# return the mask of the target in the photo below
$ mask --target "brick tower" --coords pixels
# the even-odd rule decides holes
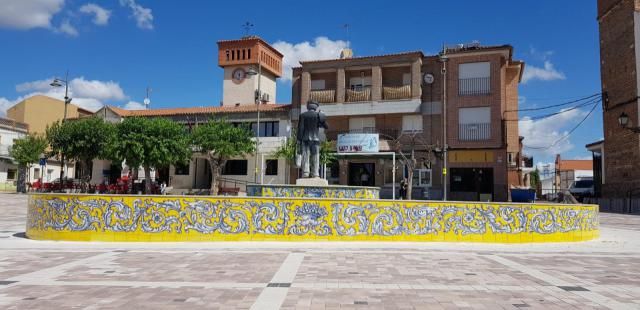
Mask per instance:
[[[640,93],[640,0],[598,0],[598,18],[600,33],[601,67],[602,95],[609,98],[604,104],[603,122],[604,126],[604,155],[603,160],[605,167],[603,190],[603,197],[627,197],[630,190],[640,188],[640,135],[622,127],[618,124],[618,119],[623,112],[629,116],[629,127],[635,127],[640,126],[640,113],[638,97]]]
[[[218,65],[224,69],[223,90],[223,106],[244,105],[251,105],[255,104],[255,95],[258,89],[258,75],[251,75],[246,73],[252,68],[257,72],[261,66],[260,88],[262,95],[263,102],[274,103],[276,96],[276,79],[282,75],[282,61],[283,55],[259,37],[255,36],[248,36],[237,40],[228,40],[218,41]]]

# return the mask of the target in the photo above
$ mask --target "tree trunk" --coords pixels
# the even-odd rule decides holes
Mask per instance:
[[[407,177],[407,183],[406,198],[407,200],[411,200],[412,199],[412,195],[413,179],[414,169],[413,165],[409,164],[408,166]]]
[[[145,194],[150,195],[148,194],[152,194],[151,179],[150,173],[151,169],[149,166],[144,166],[145,178]]]
[[[91,160],[82,160],[81,162],[83,173],[81,183],[81,192],[85,192],[84,193],[88,192],[91,178],[91,173],[90,168],[91,164]]]
[[[20,165],[18,168],[18,172],[17,191],[19,193],[26,193],[26,178],[28,166]]]
[[[218,180],[220,173],[221,168],[224,164],[226,161],[219,160],[215,160],[214,158],[210,156],[209,159],[209,163],[211,174],[211,185],[210,189],[211,195],[218,195],[219,191]]]

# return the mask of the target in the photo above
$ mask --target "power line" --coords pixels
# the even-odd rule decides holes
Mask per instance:
[[[532,121],[539,120],[551,117],[578,109],[582,107],[593,105],[597,105],[601,102],[599,97],[595,98],[592,98],[590,101],[584,102],[580,104],[560,111],[542,115],[530,117],[527,119],[518,119],[512,120],[507,119],[504,121],[514,121],[518,122],[523,121]]]
[[[592,99],[596,97],[601,96],[601,93],[597,93],[592,95],[563,103],[546,106],[535,108],[522,109],[512,110],[507,110],[504,112],[514,112],[533,111],[549,109],[562,106],[568,105],[579,102]]]
[[[593,112],[598,105],[599,104],[594,104],[592,108],[586,116],[575,126],[570,130],[567,134],[553,142],[552,144],[546,147],[536,147],[524,146],[525,148],[539,150],[547,150],[556,145],[567,138],[584,123]]]

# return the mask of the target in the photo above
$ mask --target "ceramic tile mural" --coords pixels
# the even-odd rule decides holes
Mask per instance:
[[[544,242],[579,241],[597,238],[599,234],[598,209],[593,205],[571,205],[413,201],[302,198],[270,198],[139,196],[59,194],[31,194],[29,200],[27,236],[34,239],[63,240],[130,241],[211,241],[234,240],[337,240],[359,240],[477,242]]]

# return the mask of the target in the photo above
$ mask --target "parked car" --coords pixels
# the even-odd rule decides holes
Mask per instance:
[[[578,201],[582,201],[583,198],[588,197],[592,197],[594,194],[594,183],[592,179],[585,179],[579,180],[573,182],[571,186],[569,187],[569,191]]]

